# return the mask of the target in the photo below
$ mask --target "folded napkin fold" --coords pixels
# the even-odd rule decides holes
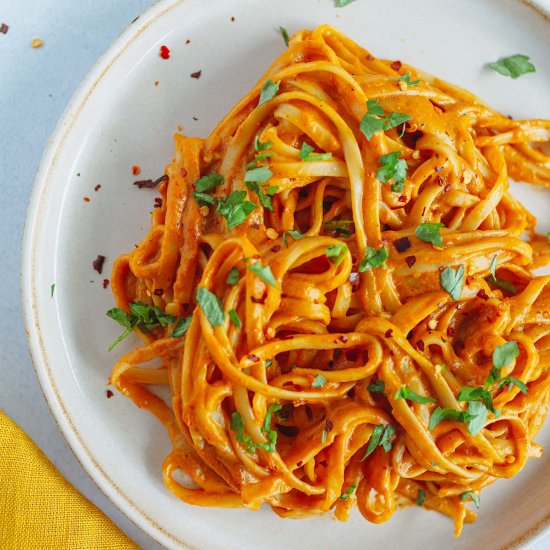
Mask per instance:
[[[138,549],[137,545],[127,538],[123,532],[92,503],[67,482],[31,439],[10,419],[0,410],[0,548],[4,550],[53,549],[59,550],[66,549]]]

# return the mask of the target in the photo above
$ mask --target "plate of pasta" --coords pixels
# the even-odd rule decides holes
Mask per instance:
[[[251,0],[165,0],[134,21],[96,65],[67,108],[45,154],[29,206],[23,260],[23,295],[30,346],[44,393],[70,445],[94,480],[130,518],[168,548],[360,548],[381,545],[390,548],[518,547],[536,540],[550,523],[548,467],[549,427],[544,425],[550,400],[550,243],[550,103],[549,14],[532,1],[474,2],[311,0],[258,3]]]

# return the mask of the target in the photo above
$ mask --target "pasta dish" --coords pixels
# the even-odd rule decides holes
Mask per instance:
[[[499,478],[511,478],[542,451],[534,440],[547,414],[550,396],[550,277],[533,275],[533,270],[550,261],[548,238],[535,232],[536,219],[509,192],[509,178],[550,187],[549,157],[539,146],[550,139],[550,120],[516,121],[497,112],[470,93],[404,63],[377,58],[332,27],[325,25],[293,35],[287,49],[206,139],[175,135],[175,157],[158,182],[160,195],[147,236],[134,250],[115,261],[111,282],[117,306],[107,313],[126,329],[113,345],[133,331],[143,344],[117,360],[110,383],[163,423],[174,445],[163,465],[164,484],[180,499],[193,505],[258,509],[266,502],[281,517],[300,518],[331,511],[344,522],[355,505],[369,523],[387,521],[399,506],[409,503],[446,514],[454,521],[456,537],[476,516],[480,491]],[[157,390],[161,385],[170,389],[168,401]]]

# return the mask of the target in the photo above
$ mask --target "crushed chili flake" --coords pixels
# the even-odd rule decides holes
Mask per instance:
[[[235,21],[235,17],[233,15],[231,18],[232,23],[233,22]]]
[[[157,296],[161,296],[163,294],[163,290],[162,288],[159,288],[155,289],[153,293]]]
[[[324,431],[328,432],[332,431],[333,427],[333,423],[330,419],[326,419]]]
[[[0,27],[0,33],[4,34],[8,34],[7,33],[9,29],[9,26],[4,23],[2,23]]]
[[[385,333],[385,338],[389,338],[391,337],[393,333],[393,329],[389,328],[391,329],[388,329]]]
[[[189,75],[193,78],[198,79],[201,77],[202,71],[200,70],[195,72],[194,72]]]
[[[109,285],[109,279],[104,279],[102,285],[103,283],[103,288],[106,289]]]
[[[447,336],[449,337],[453,337],[454,335],[454,328],[449,326],[447,329]]]
[[[348,342],[348,338],[344,335],[341,335],[339,338],[339,339],[342,343],[346,343]]]
[[[296,426],[286,426],[275,422],[275,426],[278,431],[282,434],[288,437],[295,437],[299,432],[299,428]]]
[[[159,85],[159,81],[155,81],[154,84],[154,86],[158,86]]]
[[[133,165],[132,168],[132,174],[135,175],[139,175],[141,173],[141,169],[139,165]]]
[[[415,264],[416,260],[416,256],[412,255],[406,257],[405,260],[409,268],[410,268]]]
[[[408,237],[403,237],[394,241],[393,244],[397,251],[401,253],[406,251],[407,250],[412,246],[410,241]]]
[[[106,393],[106,397],[109,398],[113,397],[114,394],[113,393],[110,389],[107,389],[105,393]]]
[[[35,49],[38,48],[42,47],[44,41],[38,38],[34,38],[31,43],[31,47]]]
[[[398,199],[398,202],[405,203],[407,202],[407,197],[405,195],[401,195]]]
[[[478,297],[484,300],[488,300],[489,298],[489,297],[484,289],[480,289],[477,294],[477,298]]]
[[[160,48],[160,57],[163,59],[168,59],[170,56],[170,52],[169,48],[164,45],[163,44]]]
[[[399,60],[395,60],[391,65],[391,68],[396,71],[397,71],[401,68],[402,64],[403,63]]]
[[[374,57],[370,54],[369,53],[366,57],[366,59],[370,61],[374,60]]]
[[[348,275],[348,280],[350,283],[352,292],[356,292],[360,287],[360,277],[358,272],[351,272],[349,276]]]
[[[154,208],[161,208],[162,206],[162,198],[158,197],[154,199]]]
[[[424,351],[425,347],[423,340],[418,340],[416,344],[418,349],[421,351]]]
[[[270,250],[275,253],[279,251],[281,248],[281,246],[280,245],[276,245],[272,247],[271,246]]]
[[[191,43],[191,40],[189,39],[187,39],[185,43],[187,45]]]
[[[99,273],[100,274],[102,273],[103,265],[106,258],[106,257],[102,255],[98,255],[96,259],[92,262],[93,269]]]
[[[91,199],[88,197],[83,197],[83,201],[86,202],[90,202]]]
[[[180,170],[180,173],[182,177],[186,177],[187,175],[188,174],[186,169],[182,167]]]
[[[101,184],[97,184],[94,188],[95,193],[96,192],[99,191],[100,187],[101,189]]]
[[[155,188],[161,183],[168,180],[169,179],[167,175],[164,175],[162,176],[156,180],[144,180],[136,181],[132,184],[136,186],[140,189],[145,188]]]

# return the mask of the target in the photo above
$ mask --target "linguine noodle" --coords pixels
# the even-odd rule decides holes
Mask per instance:
[[[355,504],[369,522],[388,521],[399,504],[414,503],[452,517],[458,537],[464,524],[474,521],[480,490],[500,478],[513,477],[542,449],[533,441],[546,416],[550,397],[550,277],[534,276],[532,270],[549,261],[548,242],[534,231],[535,219],[508,191],[510,178],[550,187],[549,159],[535,144],[550,140],[550,120],[515,121],[498,113],[470,93],[404,64],[378,59],[333,28],[325,26],[293,35],[288,49],[205,140],[175,135],[176,154],[159,188],[163,204],[153,212],[151,229],[139,247],[115,261],[111,282],[118,307],[108,313],[142,339],[144,345],[123,356],[114,367],[110,382],[139,406],[154,414],[169,432],[174,447],[162,466],[165,485],[180,499],[194,505],[257,509],[266,502],[282,517],[300,518],[331,511],[344,522]],[[167,384],[172,400],[165,402],[154,387]]]

